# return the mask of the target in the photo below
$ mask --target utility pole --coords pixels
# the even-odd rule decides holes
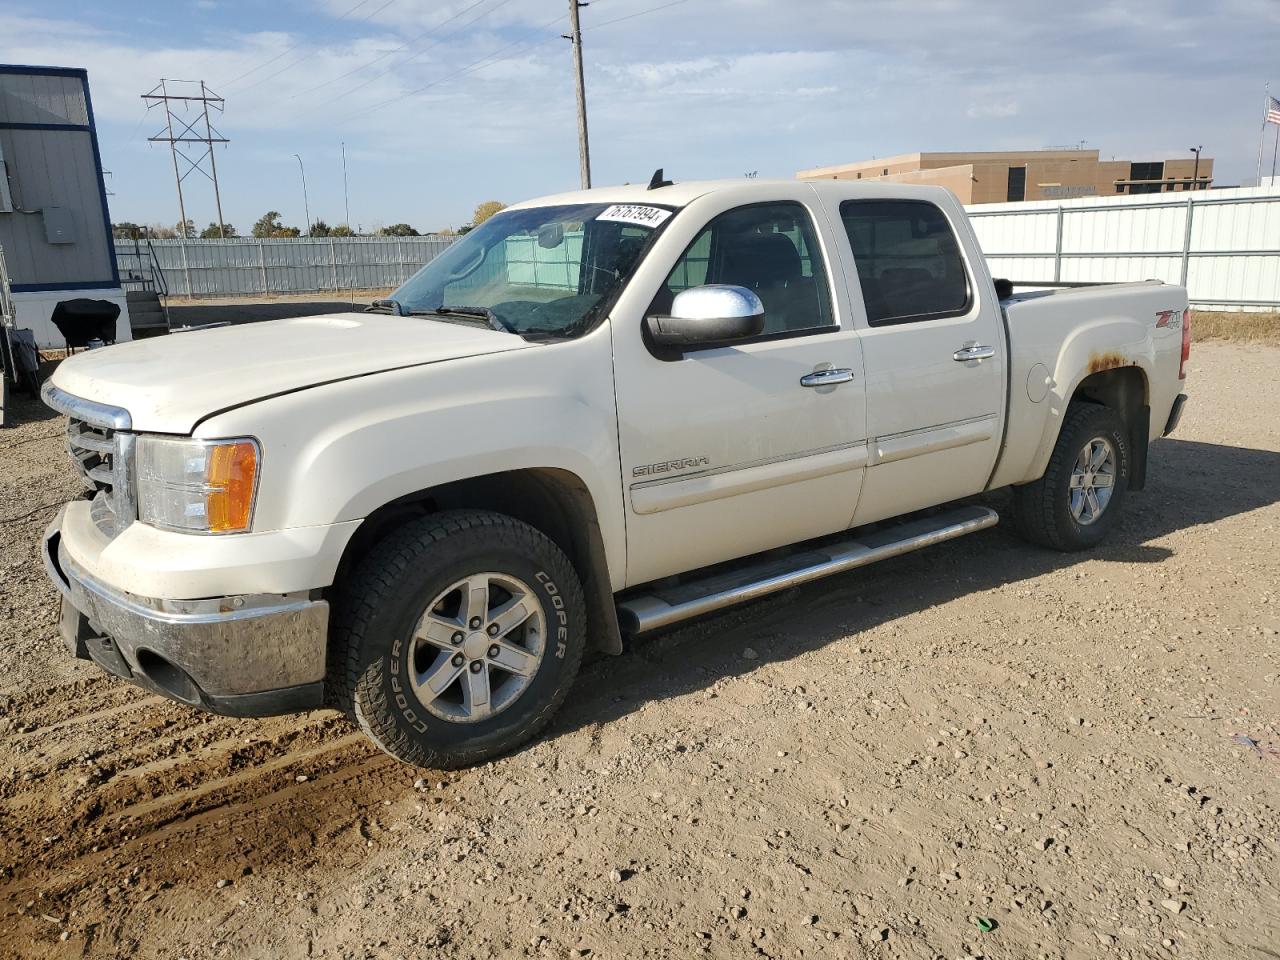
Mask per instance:
[[[203,81],[162,80],[151,92],[141,95],[148,107],[164,106],[166,123],[163,130],[148,138],[149,142],[164,142],[170,145],[180,211],[180,228],[185,238],[187,220],[182,182],[193,172],[198,171],[213,183],[219,231],[223,235],[223,218],[213,145],[229,143],[211,123],[210,108],[221,115],[225,106],[224,99],[209,90]],[[199,104],[200,110],[187,119],[185,114],[193,104]],[[170,83],[178,90],[187,90],[191,93],[169,93]],[[181,105],[184,115],[176,114],[174,103]],[[202,120],[204,129],[202,135],[196,125]],[[193,93],[198,83],[199,95]],[[183,169],[180,160],[187,165]]]
[[[348,200],[348,188],[347,169],[345,149],[345,142],[341,142],[343,174],[344,194],[344,226],[350,229],[349,203]]]
[[[1193,171],[1193,182],[1192,189],[1197,191],[1200,187],[1198,172],[1200,161],[1200,157],[1203,145],[1187,148],[1195,154],[1195,161]]]
[[[590,162],[582,49],[581,32],[579,18],[579,8],[590,5],[582,0],[569,0],[571,33],[565,37],[570,40],[573,47],[577,109],[581,187],[589,190],[591,183]]]
[[[303,235],[310,236],[311,232],[312,224],[309,212],[309,202],[307,196],[307,191],[305,175],[305,169],[300,155],[294,154],[299,163],[304,197],[304,208],[306,220],[306,229]]]

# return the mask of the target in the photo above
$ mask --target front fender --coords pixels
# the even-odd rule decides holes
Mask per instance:
[[[261,441],[263,453],[253,531],[299,527],[363,519],[383,504],[443,484],[510,470],[548,468],[567,471],[580,479],[595,503],[611,579],[625,571],[625,538],[608,331],[602,327],[580,340],[387,372],[274,397],[215,416],[199,425],[197,437],[251,435]]]

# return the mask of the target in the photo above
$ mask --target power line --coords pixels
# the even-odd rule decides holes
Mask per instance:
[[[476,1],[425,31],[405,41],[399,46],[383,53],[369,61],[346,72],[307,89],[293,96],[292,99],[309,94],[362,71],[387,58],[408,49],[412,44],[462,16],[489,0],[474,0]]]
[[[225,88],[230,86],[289,55],[305,44],[301,40],[287,47],[283,52],[255,66],[241,74],[229,80],[224,81],[219,85]],[[358,0],[358,2],[337,18],[338,23],[345,20],[371,0]],[[388,0],[375,13],[379,12],[396,0]],[[365,17],[362,21],[369,18]]]
[[[599,23],[583,31],[584,32],[589,32],[600,29],[604,27],[650,14],[675,6],[685,3],[688,0],[672,0],[670,2],[654,7],[634,13]]]
[[[539,41],[513,41],[486,56],[414,90],[408,91],[342,118],[337,122],[344,122],[368,115],[387,106],[417,95],[451,80],[512,59],[517,56],[535,49],[562,37],[554,34]],[[673,0],[667,3],[609,21],[581,31],[585,33],[616,23],[653,13],[686,2],[686,0]],[[567,15],[561,15],[534,29],[538,31],[550,28],[567,19]],[[505,56],[498,56],[514,47],[525,47]]]
[[[254,88],[300,65],[308,60],[309,52],[305,52],[300,58],[284,65],[280,69],[241,88],[239,92],[243,92]],[[360,22],[366,22],[397,0],[387,0],[381,6],[366,16],[362,18]]]
[[[500,0],[496,5],[484,11],[458,28],[445,35],[440,37],[406,59],[375,74],[363,82],[352,87],[335,97],[335,100],[341,99],[371,84],[380,78],[414,61],[445,41],[456,37],[466,29],[508,4],[512,0]],[[478,4],[473,4],[465,10],[473,9]],[[412,41],[408,41],[402,49],[406,48]]]
[[[491,54],[416,89],[403,93],[343,118],[344,121],[367,115],[406,98],[413,97],[450,80],[511,59],[520,54],[544,45],[561,37],[553,34],[538,42],[514,41],[498,49]],[[566,19],[566,15],[562,15],[535,29],[547,29]],[[526,49],[514,52],[506,56],[497,56],[514,47],[522,47]]]

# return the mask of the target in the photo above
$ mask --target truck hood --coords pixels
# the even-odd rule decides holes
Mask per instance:
[[[55,386],[77,397],[128,409],[135,430],[188,434],[207,415],[274,395],[382,371],[531,347],[515,334],[422,318],[360,313],[344,313],[255,323],[172,334],[79,353],[60,364],[52,378]]]

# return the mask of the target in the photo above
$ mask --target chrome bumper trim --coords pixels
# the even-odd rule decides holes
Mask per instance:
[[[44,403],[52,409],[64,415],[117,430],[128,431],[132,428],[131,415],[123,408],[87,400],[71,394],[53,385],[52,381],[46,381],[41,390],[41,397]]]
[[[180,669],[196,686],[202,706],[224,698],[317,684],[324,680],[329,604],[302,594],[233,596],[194,600],[169,600],[148,598],[118,590],[94,578],[71,557],[61,542],[62,512],[45,531],[43,548],[46,571],[68,605],[87,617],[95,632],[110,638],[132,672],[177,698],[192,703],[149,675],[147,657],[140,666],[139,653],[149,653]]]

